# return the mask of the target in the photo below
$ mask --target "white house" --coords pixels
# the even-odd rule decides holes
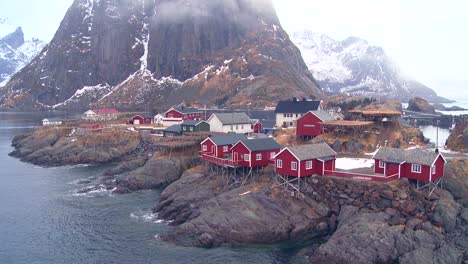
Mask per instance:
[[[279,101],[277,106],[275,110],[276,120],[276,128],[286,127],[284,128],[292,127],[296,127],[296,123],[298,119],[308,112],[313,111],[322,110],[321,101],[315,100],[306,100],[308,99],[297,100],[297,98],[293,98],[292,100],[283,101]]]
[[[119,112],[115,109],[97,109],[95,110],[89,110],[85,112],[82,116],[83,121],[84,120],[91,121],[103,121],[114,120],[118,119]]]
[[[161,126],[163,125],[164,116],[160,114],[156,114],[158,115],[154,116],[154,124]]]
[[[44,126],[55,126],[62,125],[62,120],[56,119],[48,119],[46,118],[42,120],[43,127]]]
[[[231,132],[241,134],[251,133],[253,132],[251,119],[244,113],[217,113],[211,115],[207,121],[210,125],[210,131],[214,132],[229,133]]]

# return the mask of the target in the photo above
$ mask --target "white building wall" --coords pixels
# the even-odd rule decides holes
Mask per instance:
[[[213,132],[224,132],[223,129],[223,127],[219,119],[214,116],[208,120],[208,122],[210,125],[210,131]]]
[[[297,120],[305,114],[298,113],[288,114],[277,113],[276,116],[276,124],[277,128],[282,128],[285,121],[288,124],[285,126],[290,127],[296,127]],[[291,122],[293,123],[291,126]]]
[[[222,129],[222,132],[227,133],[231,132],[241,134],[253,133],[253,129],[251,128],[251,124],[240,124],[238,125],[224,125]]]

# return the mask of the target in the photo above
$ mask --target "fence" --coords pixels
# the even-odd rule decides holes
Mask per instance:
[[[335,171],[325,170],[325,175],[328,176],[332,176],[336,177],[352,179],[365,180],[371,181],[388,182],[398,179],[398,174],[396,174],[389,176],[383,176],[366,174],[358,173],[345,172],[339,171]]]
[[[230,160],[207,155],[203,155],[203,159],[211,163],[213,163],[222,166],[226,166],[237,167],[239,164],[239,162],[237,161]]]

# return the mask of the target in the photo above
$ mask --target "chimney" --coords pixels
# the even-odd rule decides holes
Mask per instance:
[[[307,98],[305,97],[303,97],[302,101],[305,102],[307,101]]]
[[[297,98],[295,97],[293,97],[293,102],[297,102]]]

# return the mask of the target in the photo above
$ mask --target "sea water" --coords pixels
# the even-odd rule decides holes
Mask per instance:
[[[160,235],[173,229],[168,223],[159,219],[151,210],[158,202],[160,191],[144,191],[123,195],[114,195],[104,189],[81,195],[76,191],[88,185],[79,182],[93,180],[111,166],[91,166],[83,165],[52,168],[46,168],[22,162],[6,155],[13,150],[10,143],[13,137],[38,125],[43,117],[51,114],[23,113],[0,113],[0,263],[10,264],[99,263],[204,263],[291,263],[302,262],[303,258],[294,256],[300,246],[288,243],[270,246],[253,246],[238,248],[228,248],[204,249],[181,247],[160,240]]]

